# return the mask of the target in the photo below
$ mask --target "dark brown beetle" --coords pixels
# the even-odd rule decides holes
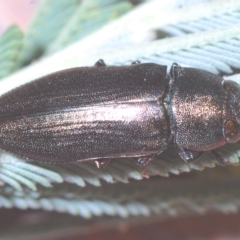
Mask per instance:
[[[176,64],[171,66],[170,77],[166,73],[166,66],[150,63],[143,64],[136,62],[129,66],[106,66],[103,60],[99,60],[94,67],[80,67],[56,72],[19,87],[5,94],[0,97],[0,148],[25,158],[52,163],[65,163],[69,162],[95,160],[98,166],[106,166],[110,159],[130,157],[135,158],[139,165],[144,166],[156,155],[167,149],[170,143],[174,142],[182,159],[187,162],[197,159],[203,151],[211,151],[221,161],[219,157],[213,150],[229,142],[237,142],[240,138],[240,86],[232,81],[227,81],[218,76],[203,70],[191,68],[183,68]],[[194,154],[197,150],[198,154]]]

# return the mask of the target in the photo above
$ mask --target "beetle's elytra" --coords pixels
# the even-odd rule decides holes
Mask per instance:
[[[46,76],[17,88],[5,94],[0,97],[0,148],[26,158],[52,163],[56,163],[95,160],[99,166],[106,166],[110,159],[129,157],[134,158],[139,165],[144,166],[156,155],[165,150],[173,142],[177,148],[180,156],[186,162],[192,161],[204,151],[212,151],[216,157],[215,149],[229,142],[237,142],[240,138],[240,86],[233,81],[227,80],[203,70],[191,68],[183,68],[176,64],[172,65],[169,77],[166,72],[166,66],[150,63],[143,64],[136,62],[129,66],[106,66],[103,60],[99,60],[93,67],[83,67],[64,70]],[[196,157],[195,151],[199,152]]]

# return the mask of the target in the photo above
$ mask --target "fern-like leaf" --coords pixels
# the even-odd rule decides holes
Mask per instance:
[[[82,38],[97,30],[108,22],[112,21],[131,9],[132,5],[127,1],[124,0],[120,1],[113,0],[105,1],[93,0],[89,1],[84,1],[80,4],[72,17],[56,39],[53,43],[51,43],[47,50],[47,54],[51,54]]]
[[[9,27],[6,31],[0,38],[0,79],[8,75],[14,71],[16,69],[17,59],[22,47],[23,41],[23,35],[21,31],[18,26],[12,25],[14,26]]]

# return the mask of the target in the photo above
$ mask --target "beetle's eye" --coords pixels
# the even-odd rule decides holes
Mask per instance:
[[[232,143],[236,142],[240,140],[240,125],[235,122],[231,120],[230,120],[226,121],[226,122],[224,126],[224,135],[225,139],[228,143]]]
[[[238,93],[239,89],[239,85],[235,82],[231,80],[226,80],[224,81],[223,82],[223,87],[226,91],[235,92],[237,91]]]

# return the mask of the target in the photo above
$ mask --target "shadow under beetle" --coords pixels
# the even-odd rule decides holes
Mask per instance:
[[[237,142],[240,138],[240,89],[239,84],[203,70],[191,68],[183,68],[176,64],[172,65],[169,76],[166,72],[167,66],[150,63],[142,64],[138,61],[128,66],[106,66],[103,60],[99,60],[93,67],[80,67],[56,72],[19,87],[5,94],[0,97],[0,148],[18,155],[24,158],[52,163],[65,163],[69,162],[95,160],[98,167],[104,167],[109,163],[110,159],[130,157],[134,158],[139,166],[144,166],[156,155],[160,154],[173,142],[176,147],[181,158],[187,162],[195,160],[205,151],[211,151],[220,163],[222,158],[213,150],[227,143]]]

